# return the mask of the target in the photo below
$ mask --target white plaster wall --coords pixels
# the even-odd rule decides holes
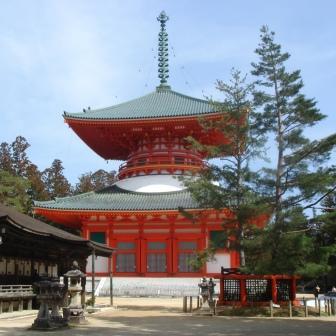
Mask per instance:
[[[221,267],[228,268],[232,267],[231,266],[230,259],[230,254],[226,253],[216,253],[215,255],[215,259],[211,261],[207,262],[206,266],[207,268],[207,272],[210,273],[220,273],[221,271]]]
[[[108,271],[108,261],[109,259],[105,257],[103,257],[98,256],[95,260],[95,273],[107,273]],[[92,256],[89,256],[87,261],[86,272],[92,273]]]
[[[116,185],[121,188],[132,191],[141,192],[168,192],[177,191],[185,189],[182,181],[172,175],[148,175],[146,176],[140,176],[124,179],[117,182],[116,181]]]

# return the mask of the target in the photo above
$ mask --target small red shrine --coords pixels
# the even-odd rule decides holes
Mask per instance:
[[[223,218],[233,215],[227,210],[201,209],[178,177],[182,175],[197,176],[197,172],[205,168],[204,154],[190,148],[184,138],[190,135],[204,143],[215,144],[228,140],[215,132],[205,133],[199,123],[199,117],[211,119],[220,118],[220,112],[206,100],[196,99],[173,91],[167,83],[168,76],[168,36],[165,27],[168,18],[163,11],[158,18],[160,25],[158,55],[160,84],[155,91],[144,96],[115,106],[95,110],[89,109],[81,113],[64,113],[64,120],[88,146],[106,160],[121,160],[126,161],[120,167],[117,182],[108,188],[71,197],[60,198],[45,202],[35,202],[35,212],[53,221],[69,227],[80,228],[84,238],[96,241],[117,249],[113,262],[113,272],[115,276],[131,276],[198,277],[205,274],[211,275],[219,272],[221,266],[227,268],[239,266],[239,254],[234,251],[229,251],[224,248],[217,251],[215,260],[207,263],[202,269],[196,271],[189,265],[196,252],[207,247],[210,240],[215,238],[222,229]],[[108,262],[101,259],[96,267],[97,274],[104,276],[108,274],[110,266]],[[179,211],[181,207],[192,213],[201,213],[196,222],[192,222]]]

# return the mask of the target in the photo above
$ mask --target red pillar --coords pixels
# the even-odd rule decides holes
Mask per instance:
[[[271,278],[272,288],[272,299],[273,303],[277,303],[278,299],[277,301],[277,288],[276,279],[273,275]]]
[[[293,301],[296,299],[296,279],[294,275],[291,279],[290,290],[290,300]]]
[[[241,279],[239,280],[240,282],[240,301],[242,306],[245,306],[247,304],[247,300],[246,285],[246,279]]]

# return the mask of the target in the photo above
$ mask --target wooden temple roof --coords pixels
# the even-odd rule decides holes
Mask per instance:
[[[63,244],[71,245],[72,243],[74,249],[81,248],[88,251],[95,250],[96,255],[105,256],[110,256],[114,249],[107,247],[106,245],[87,240],[63,230],[57,228],[41,221],[19,212],[13,208],[0,204],[0,226],[1,230],[5,230],[5,226],[11,226],[14,230],[22,232],[22,235],[29,235],[32,241],[37,240],[57,241]],[[18,249],[19,248],[19,241],[18,244]]]
[[[153,210],[178,210],[179,208],[192,209],[198,209],[199,207],[198,203],[193,199],[190,192],[186,189],[180,191],[148,193],[149,192],[138,192],[126,190],[114,185],[98,191],[94,191],[70,197],[58,198],[54,200],[41,202],[37,201],[34,202],[34,206],[35,210],[39,208],[70,210],[95,210],[120,211]]]

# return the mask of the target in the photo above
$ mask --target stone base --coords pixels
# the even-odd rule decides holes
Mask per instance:
[[[63,315],[66,320],[71,324],[86,324],[88,323],[86,319],[84,314],[84,310],[81,308],[71,309],[73,308],[63,308]]]
[[[55,330],[64,328],[68,328],[69,326],[67,321],[63,319],[57,319],[57,321],[49,319],[38,318],[36,319],[35,319],[33,325],[32,323],[31,329],[36,330]]]
[[[214,315],[214,311],[212,307],[210,307],[208,301],[207,301],[203,303],[201,308],[194,313],[193,314],[193,315],[202,316],[212,316]]]
[[[77,324],[75,325],[82,324],[88,324],[88,322],[85,317],[86,316],[70,316],[69,320],[69,324]]]

